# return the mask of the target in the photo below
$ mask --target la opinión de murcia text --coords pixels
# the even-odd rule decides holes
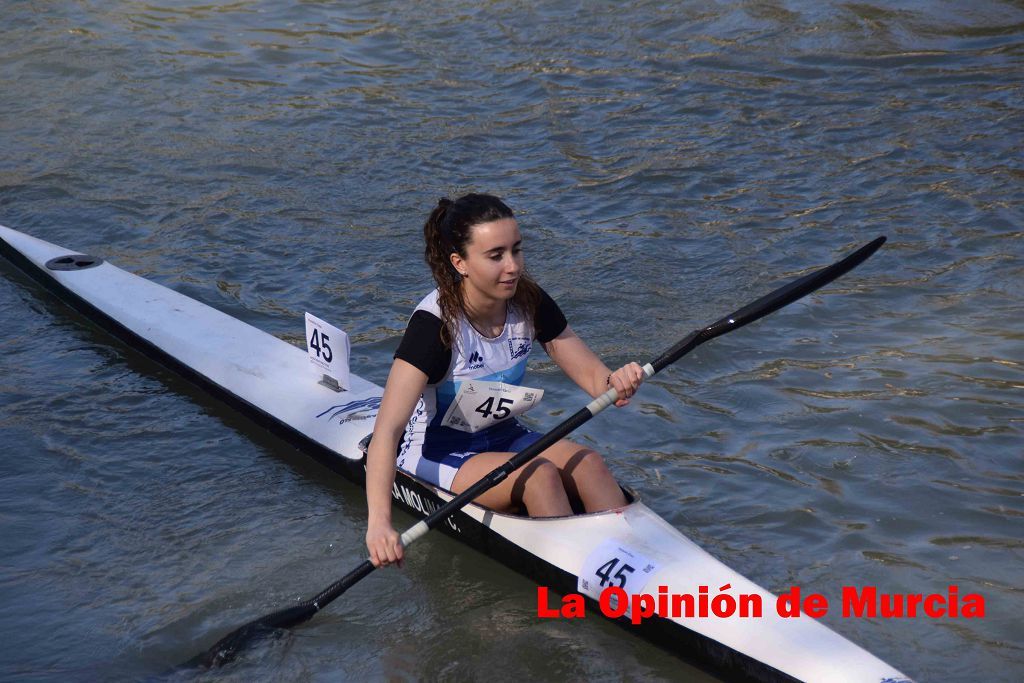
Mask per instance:
[[[598,604],[603,615],[611,618],[628,617],[633,624],[639,624],[645,619],[653,617],[676,618],[763,618],[765,608],[763,595],[756,593],[731,593],[731,584],[725,584],[712,594],[708,586],[698,586],[697,593],[669,593],[666,586],[659,586],[656,594],[643,593],[631,594],[618,587],[608,587],[601,592]],[[841,597],[842,616],[846,618],[983,618],[985,614],[985,599],[978,592],[960,595],[958,585],[949,585],[946,593],[918,594],[885,593],[872,586],[842,588]],[[824,595],[813,593],[803,595],[799,586],[792,586],[789,590],[777,596],[774,602],[775,613],[781,618],[794,618],[804,615],[814,618],[824,617],[830,610],[830,602]],[[537,618],[584,618],[586,614],[586,598],[578,593],[567,593],[553,605],[548,587],[537,586]]]

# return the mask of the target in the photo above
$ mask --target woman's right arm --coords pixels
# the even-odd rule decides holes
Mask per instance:
[[[421,370],[401,359],[395,359],[388,377],[367,455],[366,470],[366,485],[368,509],[368,522],[366,541],[371,560],[375,566],[402,562],[403,552],[399,535],[392,526],[391,515],[392,488],[394,484],[397,452],[407,424],[427,384],[427,375]]]

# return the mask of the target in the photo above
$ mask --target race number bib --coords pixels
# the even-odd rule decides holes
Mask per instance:
[[[454,400],[445,414],[441,425],[462,431],[473,433],[492,426],[510,418],[524,413],[538,403],[544,394],[543,390],[491,381],[464,380]]]
[[[656,564],[638,552],[625,547],[616,540],[608,539],[596,548],[585,560],[578,576],[578,592],[599,599],[604,589],[614,586],[622,589],[628,594],[641,594],[650,577],[657,568]]]

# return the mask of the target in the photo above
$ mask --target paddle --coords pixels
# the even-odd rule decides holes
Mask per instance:
[[[886,240],[882,235],[836,263],[799,278],[708,326],[694,331],[644,367],[645,375],[649,378],[705,342],[751,323],[797,300],[840,277],[870,257]],[[613,387],[547,433],[531,445],[403,533],[401,537],[402,544],[406,547],[483,493],[501,482],[512,472],[585,423],[617,400],[617,392]],[[371,561],[367,560],[313,598],[298,605],[269,614],[250,622],[230,633],[205,652],[190,660],[185,666],[219,666],[230,661],[251,640],[268,630],[289,628],[306,621],[375,569]]]

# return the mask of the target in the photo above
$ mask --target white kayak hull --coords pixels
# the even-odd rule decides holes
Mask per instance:
[[[807,616],[783,619],[775,613],[775,596],[724,565],[672,527],[641,502],[635,500],[623,510],[553,519],[533,519],[501,514],[471,504],[438,528],[551,589],[551,604],[561,605],[556,595],[579,592],[579,576],[611,542],[642,558],[649,569],[642,592],[657,596],[662,585],[668,594],[697,594],[699,586],[708,586],[712,598],[728,583],[730,596],[759,595],[763,606],[762,617],[649,617],[636,627],[626,615],[615,621],[692,663],[731,680],[890,683],[910,681],[904,674]],[[232,405],[327,466],[359,484],[364,485],[363,442],[371,430],[383,389],[352,374],[350,390],[338,393],[316,383],[305,351],[188,297],[107,263],[0,226],[0,252],[26,273],[109,332]],[[393,491],[396,504],[420,518],[451,498],[450,493],[400,471]],[[587,614],[600,614],[597,603],[588,599]]]

